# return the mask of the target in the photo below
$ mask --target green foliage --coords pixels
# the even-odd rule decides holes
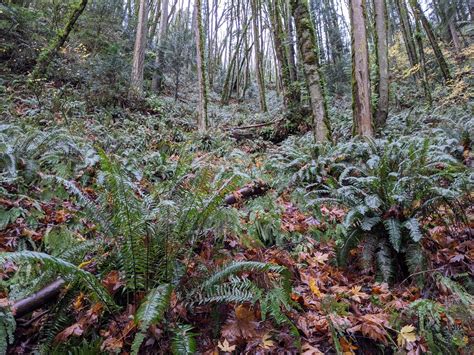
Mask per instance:
[[[139,331],[136,335],[132,345],[132,354],[138,354],[141,345],[144,339],[149,326],[161,322],[169,305],[172,291],[173,290],[172,286],[168,284],[164,284],[153,289],[148,293],[146,298],[139,308],[135,316],[135,322],[139,324]]]
[[[47,270],[51,270],[62,276],[71,280],[77,279],[81,283],[84,288],[89,290],[96,298],[107,306],[114,307],[115,303],[106,289],[102,285],[96,276],[62,259],[43,253],[27,251],[22,252],[6,253],[0,253],[0,264],[2,264],[6,261],[34,263],[41,263]]]
[[[52,129],[47,132],[30,128],[25,130],[13,125],[0,125],[0,181],[4,183],[11,183],[16,182],[19,178],[24,184],[29,184],[35,180],[44,171],[52,172],[63,177],[69,176],[80,170],[93,165],[97,162],[98,156],[91,147],[72,136],[65,129]]]
[[[197,350],[195,338],[196,334],[192,332],[193,327],[189,325],[177,325],[173,330],[174,335],[172,341],[171,350],[174,355],[182,355],[195,354]]]
[[[418,328],[420,333],[426,341],[429,349],[433,354],[457,354],[461,348],[466,345],[464,341],[458,341],[465,337],[463,331],[455,324],[454,317],[455,315],[449,307],[445,307],[437,302],[427,299],[420,299],[411,303],[407,312],[407,316],[416,315],[418,319]],[[445,316],[443,321],[442,315]]]
[[[8,309],[4,308],[0,308],[0,354],[5,355],[7,352],[7,348],[9,343],[13,343],[14,338],[14,334],[16,327],[16,323],[14,318],[12,314]]]
[[[469,172],[452,156],[444,152],[443,147],[431,143],[428,139],[404,137],[395,141],[376,140],[370,142],[350,143],[346,146],[342,145],[338,147],[338,154],[345,154],[346,149],[358,146],[352,154],[361,156],[339,173],[337,181],[328,178],[324,188],[308,192],[307,196],[318,196],[310,203],[336,203],[349,209],[344,222],[347,231],[346,237],[339,241],[339,257],[340,263],[347,259],[348,252],[359,243],[363,243],[363,258],[368,268],[375,261],[384,280],[391,280],[393,275],[400,274],[404,258],[399,256],[408,254],[410,258],[420,261],[420,249],[416,247],[423,235],[418,220],[434,209],[442,205],[450,207],[459,205],[459,200],[467,193],[466,184],[469,179]],[[453,217],[460,219],[464,218],[455,207]],[[408,266],[421,265],[409,261]]]

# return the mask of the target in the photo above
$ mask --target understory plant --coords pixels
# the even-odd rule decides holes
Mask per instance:
[[[394,141],[378,140],[358,143],[364,147],[365,154],[350,164],[337,176],[328,178],[323,188],[308,192],[309,204],[336,204],[348,209],[344,224],[346,230],[345,237],[337,241],[339,263],[344,264],[351,250],[359,245],[362,250],[362,260],[367,269],[374,267],[384,281],[392,281],[396,278],[407,277],[409,273],[420,271],[425,265],[421,243],[424,234],[419,221],[440,208],[445,209],[446,218],[457,221],[466,221],[461,205],[470,185],[470,175],[467,169],[456,159],[437,145],[432,144],[429,138],[417,138],[404,137]]]

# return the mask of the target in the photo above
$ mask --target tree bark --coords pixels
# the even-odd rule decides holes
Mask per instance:
[[[58,279],[37,292],[23,299],[16,302],[12,307],[15,318],[20,318],[25,315],[39,308],[55,299],[59,294],[61,290],[65,283],[63,279],[60,278]]]
[[[388,114],[389,100],[389,74],[388,51],[388,41],[387,10],[385,0],[373,0],[373,4],[375,19],[375,42],[376,50],[377,72],[377,79],[375,82],[375,89],[374,91],[377,95],[377,105],[375,113],[375,122],[377,129],[385,126]]]
[[[195,9],[194,9],[196,17],[195,32],[198,77],[199,87],[199,94],[200,98],[199,102],[198,125],[199,132],[203,132],[207,131],[209,125],[208,121],[207,108],[208,101],[207,90],[206,67],[204,54],[205,48],[205,42],[202,18],[202,5],[201,0],[195,0]]]
[[[420,19],[423,27],[433,50],[440,69],[445,82],[449,81],[451,78],[449,68],[442,52],[439,46],[431,25],[430,23],[424,14],[417,0],[410,0],[410,3],[414,12],[416,12]]]
[[[159,31],[157,51],[155,61],[155,71],[152,80],[152,86],[151,88],[153,92],[158,92],[162,90],[163,82],[163,73],[162,66],[164,62],[164,45],[166,40],[168,29],[168,16],[169,0],[162,0],[162,7],[161,12],[160,27]]]
[[[266,112],[267,110],[265,92],[265,85],[262,60],[263,55],[260,46],[259,16],[259,9],[260,9],[258,0],[251,0],[252,12],[252,19],[253,29],[254,43],[255,69],[259,94],[259,104],[261,112]]]
[[[299,103],[299,94],[295,87],[291,81],[290,70],[288,63],[286,50],[283,42],[285,38],[281,21],[281,16],[278,4],[278,0],[274,0],[270,5],[271,18],[273,34],[274,45],[276,56],[280,69],[280,74],[285,108],[289,111],[293,111]]]
[[[417,55],[413,38],[413,31],[412,31],[407,12],[406,4],[405,4],[404,0],[395,0],[396,5],[398,13],[400,20],[400,24],[409,60],[411,67],[414,67],[419,64]],[[415,73],[415,77],[419,77],[419,75]]]
[[[315,137],[317,142],[326,142],[331,140],[331,134],[329,120],[327,112],[327,103],[324,90],[324,86],[319,64],[319,50],[317,46],[315,31],[312,24],[308,7],[305,0],[291,0],[291,5],[296,27],[297,40],[303,63],[303,67],[310,96],[311,107],[314,121],[314,127]]]
[[[423,40],[421,34],[421,29],[420,20],[417,12],[415,10],[414,14],[415,20],[415,38],[419,53],[420,62],[422,73],[421,79],[425,97],[427,100],[430,107],[432,104],[432,98],[430,88],[428,82],[428,75],[425,56],[424,51]]]
[[[147,17],[148,11],[147,6],[148,0],[140,0],[138,19],[135,42],[131,76],[131,80],[129,92],[129,98],[140,98],[143,94],[143,78],[147,31]]]
[[[85,8],[89,0],[81,0],[78,4],[73,6],[66,24],[64,28],[56,34],[56,36],[53,41],[49,44],[47,48],[41,52],[38,59],[35,67],[32,74],[32,79],[37,79],[43,76],[46,72],[49,65],[52,60],[56,55],[59,50],[64,44],[68,38],[70,33],[78,19],[85,9]]]
[[[369,64],[366,24],[365,16],[366,10],[364,0],[350,0],[351,35],[352,39],[352,81],[353,103],[353,134],[368,137],[373,137],[373,130],[371,114],[370,97]]]

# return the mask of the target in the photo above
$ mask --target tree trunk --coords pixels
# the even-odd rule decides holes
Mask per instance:
[[[438,44],[438,42],[434,34],[432,27],[430,23],[424,14],[417,0],[410,0],[410,3],[414,12],[416,12],[420,19],[423,27],[428,38],[435,55],[437,61],[444,79],[446,82],[450,80],[451,76],[449,70],[449,68],[442,52]]]
[[[133,59],[131,77],[131,82],[129,92],[129,98],[140,98],[143,94],[143,77],[144,67],[145,53],[147,30],[147,0],[140,0],[137,28],[135,42]]]
[[[265,94],[265,86],[262,59],[262,52],[260,48],[260,43],[259,18],[259,9],[260,9],[258,0],[251,0],[252,12],[252,19],[253,29],[254,43],[255,69],[259,94],[259,104],[261,112],[266,112],[267,110]]]
[[[201,0],[195,0],[195,9],[194,9],[196,17],[195,32],[196,48],[199,89],[199,95],[200,97],[199,102],[198,125],[199,132],[205,132],[208,128],[208,123],[207,106],[208,102],[207,91],[206,68],[204,53],[205,49],[205,42],[202,18],[202,5]]]
[[[89,0],[81,0],[80,2],[72,7],[69,17],[65,26],[62,30],[57,33],[53,41],[49,44],[47,48],[42,51],[38,59],[35,67],[32,74],[32,77],[34,80],[44,76],[50,63],[56,55],[59,50],[64,44],[68,38],[70,33],[72,30],[79,17],[83,12]]]
[[[454,47],[456,52],[459,53],[461,49],[461,44],[460,39],[458,35],[456,27],[452,18],[451,18],[448,25],[450,33]]]
[[[153,92],[158,92],[162,90],[163,82],[163,72],[162,68],[164,61],[164,47],[167,35],[168,29],[168,16],[169,0],[162,0],[162,6],[160,24],[159,34],[158,39],[158,50],[156,54],[155,63],[155,71],[152,80],[152,86],[151,88]]]
[[[415,38],[419,53],[420,62],[422,73],[421,79],[425,97],[427,100],[430,107],[432,104],[432,98],[430,88],[428,82],[428,75],[425,56],[424,51],[423,40],[421,34],[421,29],[420,20],[417,12],[414,12],[415,22],[415,34],[416,32]]]
[[[327,103],[325,95],[323,81],[320,70],[319,63],[319,51],[317,47],[316,35],[312,24],[308,7],[305,0],[291,0],[291,5],[296,27],[297,40],[303,63],[303,67],[310,96],[311,105],[314,122],[314,127],[315,137],[317,142],[326,142],[331,140],[331,136],[329,120],[327,112]]]
[[[384,126],[387,120],[389,103],[389,74],[388,51],[388,41],[387,10],[385,0],[373,0],[373,4],[375,19],[375,42],[376,50],[377,72],[377,79],[375,82],[375,89],[374,91],[377,95],[377,105],[375,113],[375,119],[376,127],[380,128]]]
[[[351,35],[352,43],[352,80],[353,102],[353,134],[369,137],[373,137],[373,129],[371,116],[370,95],[369,68],[369,63],[367,39],[366,22],[365,16],[366,10],[364,0],[350,0]]]
[[[413,34],[409,20],[407,12],[406,4],[405,4],[404,0],[395,0],[396,5],[398,13],[400,20],[400,24],[409,60],[411,67],[414,67],[419,64],[417,55],[413,38]],[[419,75],[415,73],[415,77],[418,77]]]
[[[291,81],[290,70],[288,63],[286,50],[283,42],[285,38],[281,21],[281,17],[279,9],[278,0],[274,0],[270,7],[274,46],[277,60],[280,68],[280,72],[283,95],[285,108],[289,111],[293,111],[299,103],[299,94],[295,87]]]

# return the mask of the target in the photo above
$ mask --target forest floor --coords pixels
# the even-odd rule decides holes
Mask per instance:
[[[141,353],[220,353],[335,353],[350,354],[395,353],[472,353],[474,344],[472,280],[474,257],[472,186],[472,105],[460,95],[453,107],[446,95],[430,108],[400,104],[390,115],[386,129],[373,141],[350,138],[350,102],[338,98],[330,108],[337,145],[316,145],[310,132],[275,143],[269,141],[274,125],[259,125],[280,119],[282,110],[274,92],[269,94],[270,113],[258,114],[251,100],[221,107],[216,97],[211,97],[210,118],[215,127],[207,134],[195,133],[195,95],[191,91],[176,102],[170,97],[150,97],[138,104],[109,107],[97,105],[74,85],[57,81],[45,82],[37,91],[27,88],[25,77],[8,74],[0,83],[4,121],[0,128],[1,179],[0,184],[0,251],[19,252],[15,257],[2,256],[0,305],[7,309],[60,276],[68,282],[54,302],[45,303],[13,322],[11,312],[0,313],[5,339],[14,322],[17,326],[8,353],[29,353],[39,347],[45,353],[128,353],[143,332]],[[150,306],[149,281],[153,286],[172,285],[167,306],[148,320],[139,309],[145,298]],[[81,285],[82,272],[92,275],[118,306],[111,309],[92,285]],[[265,186],[250,197],[241,189]],[[140,254],[154,255],[139,268]],[[130,269],[128,251],[137,260]],[[137,274],[146,282],[137,286]],[[125,237],[136,238],[129,246]],[[235,263],[235,272],[225,268]],[[157,244],[148,240],[150,232]],[[43,254],[23,254],[27,250]]]

